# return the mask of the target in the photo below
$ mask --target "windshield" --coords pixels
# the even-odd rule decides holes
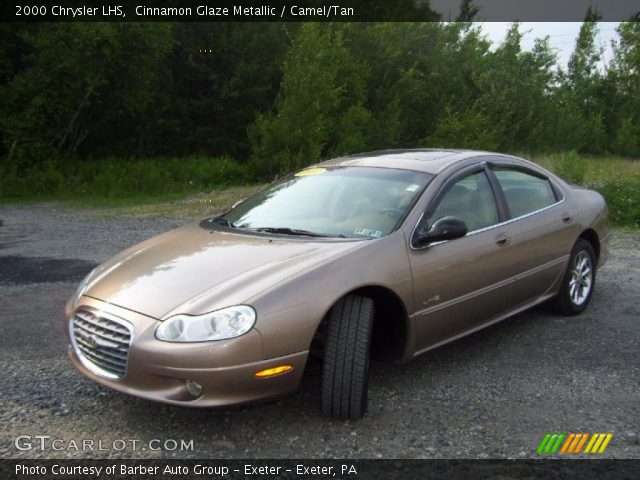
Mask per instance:
[[[378,238],[390,234],[431,178],[429,174],[415,171],[364,167],[329,167],[307,169],[290,176],[258,193],[240,204],[218,220],[229,227],[282,234],[356,238]]]

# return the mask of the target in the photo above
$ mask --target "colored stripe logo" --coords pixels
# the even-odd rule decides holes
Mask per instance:
[[[545,435],[536,449],[536,453],[540,455],[561,453],[559,454],[577,454],[581,453],[590,454],[600,454],[604,452],[608,445],[612,437],[612,433],[556,433],[552,432]]]

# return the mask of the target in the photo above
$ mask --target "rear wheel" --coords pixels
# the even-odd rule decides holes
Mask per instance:
[[[368,375],[371,337],[374,315],[374,302],[371,298],[354,295],[349,295],[340,300],[331,310],[329,314],[327,336],[324,357],[321,400],[323,414],[337,419],[358,419],[365,413],[367,406]]]
[[[592,245],[587,241],[583,239],[579,239],[573,247],[570,259],[560,292],[555,300],[555,304],[556,310],[565,315],[576,315],[585,310],[589,303],[592,295],[595,284],[595,254]]]

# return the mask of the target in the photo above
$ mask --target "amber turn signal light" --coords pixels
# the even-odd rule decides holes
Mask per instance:
[[[260,378],[264,378],[273,376],[286,373],[294,369],[292,365],[282,365],[258,371],[255,375],[255,377]]]

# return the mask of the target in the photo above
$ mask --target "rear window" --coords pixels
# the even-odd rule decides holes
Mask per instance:
[[[547,179],[519,170],[500,167],[495,167],[494,172],[504,192],[506,199],[512,218],[518,217],[541,209],[557,202],[551,183]]]

